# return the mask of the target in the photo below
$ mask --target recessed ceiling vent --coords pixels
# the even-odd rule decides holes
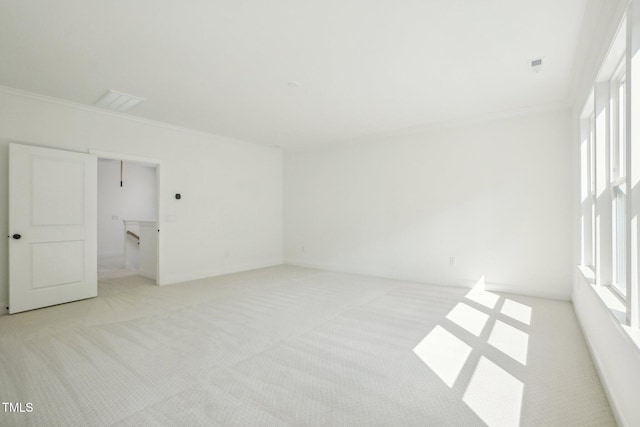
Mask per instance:
[[[531,60],[530,61],[530,67],[531,71],[535,73],[539,73],[541,70],[543,58],[536,58]]]
[[[108,90],[105,94],[96,101],[94,105],[104,108],[120,112],[125,112],[129,111],[144,101],[144,99],[142,98],[127,94],[113,90]]]

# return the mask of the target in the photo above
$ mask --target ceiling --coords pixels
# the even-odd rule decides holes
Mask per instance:
[[[574,59],[586,0],[161,0],[55,0],[46,1],[0,0],[0,85],[92,105],[108,88],[142,97],[146,101],[128,114],[238,139],[290,148],[352,140],[367,135],[496,113],[568,102]],[[529,70],[530,59],[543,57],[542,71],[536,74]]]

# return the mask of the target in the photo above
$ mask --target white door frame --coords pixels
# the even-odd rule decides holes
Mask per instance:
[[[157,210],[156,214],[158,231],[157,250],[157,258],[156,281],[157,286],[165,284],[162,279],[163,273],[162,253],[163,243],[163,234],[160,230],[160,223],[164,209],[161,196],[162,182],[162,161],[158,159],[144,157],[122,153],[111,152],[95,150],[89,150],[89,154],[95,155],[99,159],[108,159],[141,163],[151,166],[156,166],[156,172]]]

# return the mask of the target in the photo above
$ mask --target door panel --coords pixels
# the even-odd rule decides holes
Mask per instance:
[[[20,239],[9,239],[9,312],[13,313],[97,296],[96,234],[96,220],[97,164],[96,157],[91,155],[15,144],[9,144],[9,235],[20,234]]]
[[[58,225],[82,225],[84,213],[84,195],[84,165],[82,161],[71,161],[64,159],[54,159],[38,157],[33,157],[33,166],[32,188],[33,194],[32,224],[45,226]]]
[[[32,244],[31,249],[32,272],[33,276],[32,283],[34,289],[78,283],[84,282],[84,245],[82,241],[75,242],[52,242]]]

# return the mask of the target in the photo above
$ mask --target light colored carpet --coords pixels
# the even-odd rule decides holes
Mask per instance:
[[[0,398],[4,402],[32,402],[33,413],[5,413],[0,406],[0,425],[124,425],[198,425],[247,426],[260,425],[425,426],[521,425],[526,426],[606,426],[615,424],[570,304],[565,302],[448,288],[285,266],[281,266],[159,288],[141,277],[117,277],[101,281],[97,298],[0,318]]]

